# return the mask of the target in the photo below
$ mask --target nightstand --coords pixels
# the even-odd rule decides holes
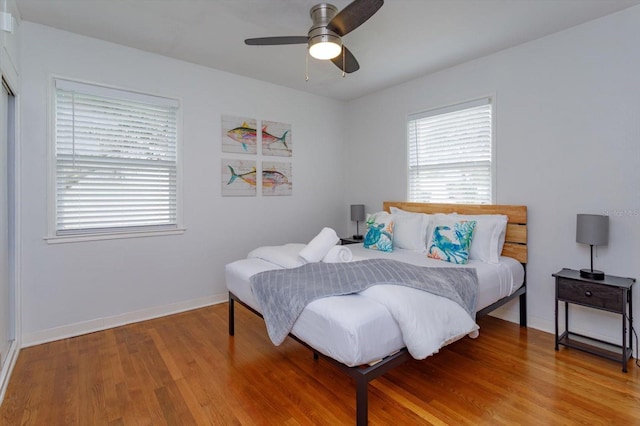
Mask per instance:
[[[559,345],[569,347],[607,358],[622,363],[622,372],[627,372],[627,364],[632,355],[632,286],[636,279],[606,275],[604,280],[594,280],[581,277],[579,270],[563,269],[552,275],[556,278],[555,329],[555,350],[559,350]],[[615,313],[621,315],[622,345],[617,345],[575,333],[569,331],[569,303]],[[558,302],[564,302],[565,308],[565,331],[559,336],[558,323]],[[605,349],[590,343],[598,343],[622,350],[619,352]]]
[[[363,239],[358,240],[354,239],[351,237],[348,237],[344,238],[340,238],[340,245],[345,245],[354,244],[363,243]]]

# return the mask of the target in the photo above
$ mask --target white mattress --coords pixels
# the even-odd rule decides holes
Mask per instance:
[[[363,295],[355,294],[346,296],[335,296],[315,300],[306,307],[291,330],[293,334],[320,352],[346,365],[352,366],[371,363],[405,347],[399,327],[385,306]],[[520,287],[524,281],[524,269],[518,261],[502,256],[500,264],[490,264],[473,261],[463,267],[476,267],[479,283],[479,289],[477,311],[512,293]],[[226,265],[226,276],[227,288],[245,303],[260,313],[260,309],[250,289],[249,278],[256,273],[273,269],[281,269],[277,265],[258,258],[241,259]],[[349,247],[357,258],[390,258],[408,263],[425,266],[454,267],[462,266],[427,258],[425,254],[404,250],[395,250],[392,254],[365,249],[360,245],[350,245]]]

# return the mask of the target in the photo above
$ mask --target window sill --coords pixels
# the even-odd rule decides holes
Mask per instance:
[[[59,236],[49,236],[43,239],[49,244],[57,244],[104,240],[121,239],[131,238],[150,237],[174,235],[180,235],[185,233],[186,229],[184,228],[176,228],[178,229],[147,231],[125,232],[104,233],[71,235]]]

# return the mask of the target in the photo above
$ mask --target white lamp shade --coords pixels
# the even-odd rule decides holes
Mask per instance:
[[[576,238],[576,242],[579,243],[593,245],[604,245],[608,244],[609,232],[609,216],[589,214],[577,214]]]

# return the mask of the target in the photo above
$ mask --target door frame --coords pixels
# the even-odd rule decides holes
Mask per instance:
[[[4,398],[12,371],[15,366],[21,346],[21,226],[20,204],[21,206],[20,187],[21,160],[20,131],[20,100],[18,92],[18,85],[10,75],[5,74],[0,65],[0,82],[6,89],[9,94],[9,109],[10,113],[7,122],[8,129],[12,129],[13,140],[8,142],[8,148],[7,168],[13,172],[8,180],[11,185],[8,195],[10,199],[8,205],[10,209],[9,216],[9,223],[13,225],[13,232],[10,236],[9,262],[10,268],[10,287],[12,291],[13,315],[13,340],[6,355],[4,363],[0,367],[0,405]]]

